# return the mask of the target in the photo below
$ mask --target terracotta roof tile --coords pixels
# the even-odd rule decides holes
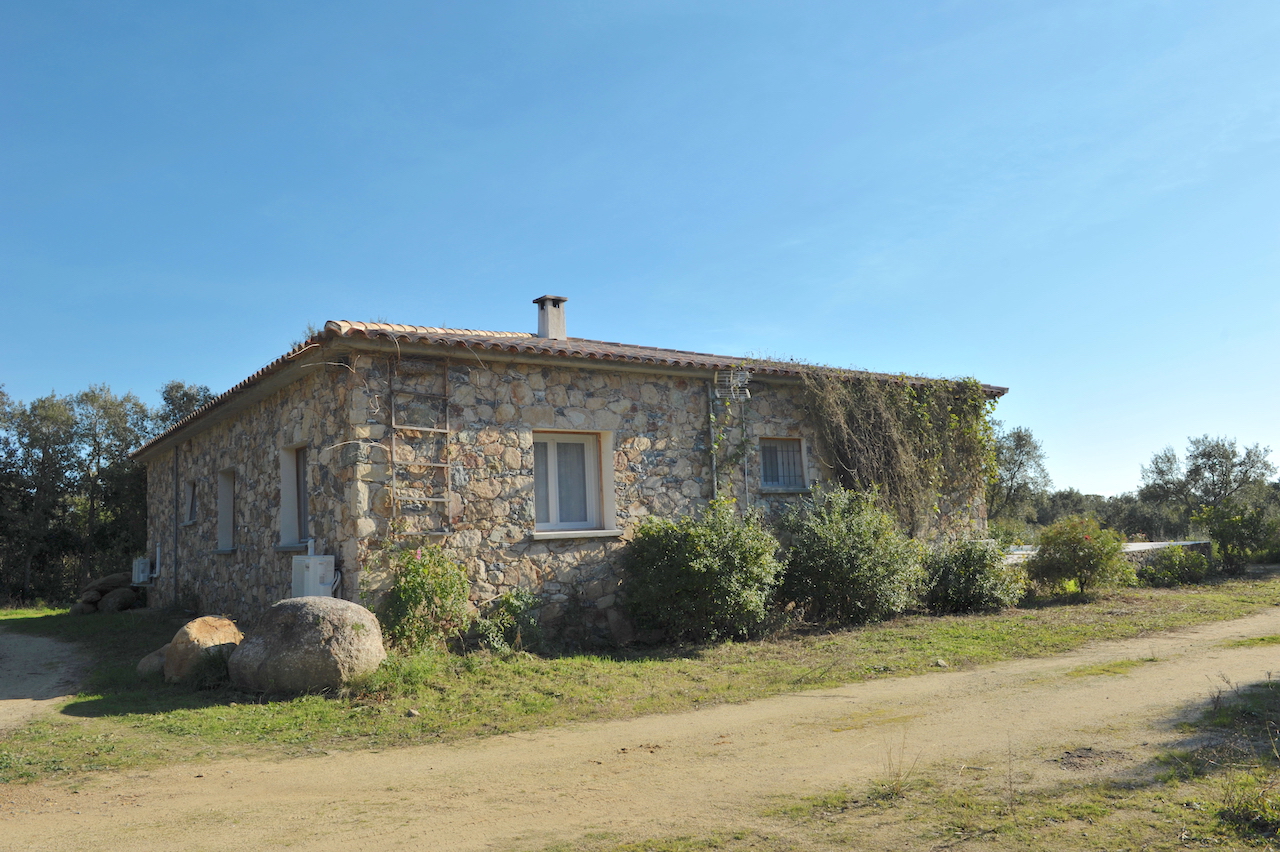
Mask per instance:
[[[519,355],[551,356],[594,361],[692,369],[717,370],[746,367],[754,374],[797,377],[808,365],[798,362],[764,360],[575,338],[560,340],[540,338],[530,333],[438,328],[374,322],[329,321],[319,333],[298,347],[260,369],[147,443],[132,455],[138,456],[179,430],[280,370],[306,351],[327,339],[358,338],[474,350],[496,351]],[[889,379],[903,379],[915,383],[925,383],[929,379],[889,374],[869,374]],[[1007,388],[982,385],[988,397],[995,398],[1007,393]]]
[[[543,355],[659,366],[720,370],[747,365],[753,372],[777,375],[799,375],[800,363],[762,360],[576,338],[560,340],[541,338],[529,333],[496,332],[341,321],[331,321],[325,324],[324,336],[393,340],[403,342],[534,355]]]

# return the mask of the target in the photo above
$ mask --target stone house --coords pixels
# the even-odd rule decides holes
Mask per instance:
[[[627,628],[617,605],[619,552],[636,524],[648,515],[673,516],[693,512],[717,493],[732,495],[740,504],[775,513],[828,477],[814,425],[804,418],[797,364],[760,361],[567,337],[563,296],[538,298],[538,333],[429,328],[381,323],[331,322],[302,345],[255,373],[137,451],[148,470],[148,551],[154,558],[151,602],[161,605],[180,602],[204,612],[222,612],[247,620],[292,592],[291,557],[308,550],[333,555],[341,576],[334,593],[353,600],[367,599],[387,583],[378,552],[389,542],[427,539],[441,543],[468,569],[475,601],[487,600],[516,585],[531,589],[546,602],[541,614],[581,636],[624,636]],[[985,524],[980,486],[958,514],[974,529]],[[1005,389],[982,386],[992,399]]]

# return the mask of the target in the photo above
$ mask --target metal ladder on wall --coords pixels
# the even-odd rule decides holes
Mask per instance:
[[[450,416],[450,360],[405,362],[397,358],[391,362],[388,374],[391,509],[396,533],[402,536],[444,536],[450,533],[457,514],[456,497],[452,487],[452,434]],[[402,375],[409,362],[416,366],[439,365],[439,393],[425,391],[402,384],[409,377]],[[414,374],[420,378],[430,374],[426,369]]]

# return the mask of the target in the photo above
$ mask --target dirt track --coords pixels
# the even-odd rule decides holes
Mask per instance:
[[[81,670],[82,662],[75,646],[48,638],[27,636],[5,632],[0,627],[0,732],[23,722],[32,715],[54,709],[59,702],[75,693]]]
[[[1225,684],[1260,681],[1280,667],[1276,646],[1223,647],[1233,639],[1280,634],[1280,607],[1249,618],[1139,639],[1099,644],[1061,657],[873,682],[667,716],[579,725],[452,745],[430,746],[378,753],[348,753],[270,763],[240,760],[98,776],[77,783],[78,794],[66,785],[13,786],[0,799],[0,848],[19,850],[99,850],[108,835],[112,845],[135,850],[254,850],[285,845],[304,850],[424,850],[533,849],[596,829],[643,837],[732,826],[739,815],[755,814],[771,794],[801,794],[884,776],[890,750],[922,766],[989,767],[1017,773],[1028,786],[1063,778],[1063,752],[1087,747],[1112,757],[1093,771],[1124,772],[1178,738],[1173,725]],[[1088,663],[1154,658],[1122,676],[1061,677],[1065,671]]]

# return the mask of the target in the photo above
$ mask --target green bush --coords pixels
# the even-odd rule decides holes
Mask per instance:
[[[1217,548],[1224,567],[1229,570],[1239,569],[1256,553],[1264,550],[1275,537],[1277,530],[1276,522],[1267,518],[1265,507],[1245,507],[1228,500],[1217,506],[1206,506],[1192,516],[1192,520],[1205,528]]]
[[[625,550],[626,607],[641,629],[661,629],[669,639],[696,641],[750,636],[762,625],[780,568],[775,556],[779,543],[755,515],[736,516],[732,500],[714,500],[698,518],[687,516],[675,520],[648,518],[637,527],[634,539]]]
[[[529,590],[517,587],[504,592],[485,607],[483,615],[476,620],[474,628],[483,646],[500,653],[509,653],[515,650],[537,649],[542,646],[543,637],[540,624],[534,612],[541,604],[540,599]]]
[[[1026,571],[1021,565],[1005,563],[1005,550],[993,541],[962,541],[940,547],[925,560],[928,588],[924,601],[930,610],[939,613],[953,613],[997,610],[1016,605],[1025,594],[1027,583]]]
[[[429,645],[443,646],[450,638],[457,637],[467,630],[476,615],[468,601],[469,585],[465,570],[447,557],[438,546],[424,546],[396,551],[391,558],[392,588],[379,612],[384,634],[391,645],[405,651],[414,651]]]
[[[1026,567],[1030,580],[1048,589],[1064,590],[1073,581],[1079,593],[1110,585],[1132,585],[1136,580],[1133,568],[1121,555],[1123,539],[1113,531],[1101,529],[1096,520],[1085,516],[1071,516],[1058,521],[1042,530],[1036,552],[1027,560]]]
[[[1209,564],[1207,559],[1200,553],[1176,545],[1157,550],[1149,561],[1137,569],[1138,580],[1145,585],[1155,587],[1169,587],[1202,582],[1209,573]]]
[[[787,566],[780,590],[781,598],[803,605],[808,616],[821,621],[855,624],[881,620],[903,612],[915,603],[923,580],[919,546],[900,531],[893,516],[875,505],[875,495],[838,488],[818,491],[811,500],[787,513],[779,524],[787,544]]]

